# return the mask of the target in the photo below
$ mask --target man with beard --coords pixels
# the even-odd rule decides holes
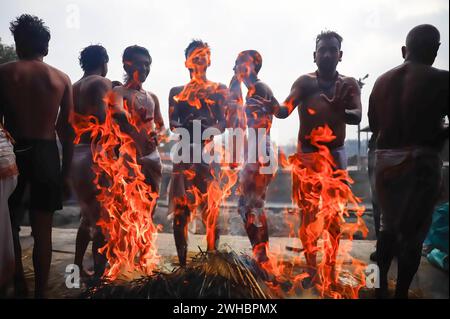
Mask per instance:
[[[361,121],[361,107],[360,89],[356,79],[339,74],[336,70],[337,64],[341,61],[343,54],[341,50],[342,37],[334,31],[320,32],[316,39],[316,49],[313,55],[318,70],[301,76],[292,85],[291,91],[282,106],[274,98],[270,101],[255,96],[253,103],[260,103],[272,108],[275,116],[279,118],[287,118],[297,106],[300,122],[300,129],[298,135],[298,141],[297,154],[303,166],[314,172],[314,160],[318,151],[317,147],[311,145],[310,137],[312,130],[326,125],[331,129],[335,138],[331,141],[323,143],[328,149],[334,159],[335,169],[347,169],[347,160],[344,145],[347,124],[356,125]],[[316,252],[317,240],[310,240],[308,233],[308,226],[313,224],[319,209],[305,200],[299,185],[301,182],[294,174],[293,179],[293,198],[301,210],[301,219],[300,236],[305,252],[305,256],[309,269],[310,276],[308,280],[316,281]],[[340,235],[340,224],[338,218],[333,218],[328,229],[330,234],[330,242],[334,243],[333,253],[327,263],[330,269],[334,268]]]

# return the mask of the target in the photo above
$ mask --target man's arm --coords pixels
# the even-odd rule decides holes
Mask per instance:
[[[57,122],[56,127],[57,133],[62,146],[62,172],[64,192],[67,196],[68,188],[68,180],[70,172],[71,163],[73,155],[73,143],[75,135],[72,125],[73,115],[74,109],[73,100],[72,85],[70,79],[65,74],[65,88],[64,93],[62,99],[60,103],[60,111]]]
[[[349,86],[349,97],[345,104],[345,123],[351,125],[358,125],[361,121],[362,115],[361,92],[360,88],[357,81],[353,78],[347,78],[347,82]]]
[[[220,84],[218,89],[219,91],[217,94],[217,102],[214,108],[213,112],[215,117],[216,123],[213,127],[215,128],[222,133],[225,131],[226,125],[225,111],[228,106],[229,98],[229,93],[228,89],[225,85],[221,84]]]
[[[95,90],[96,94],[94,102],[97,109],[95,112],[100,122],[102,123],[104,122],[106,117],[106,113],[109,101],[112,88],[112,83],[111,81],[107,79],[103,79],[102,81],[98,81],[95,85],[96,85]]]
[[[175,129],[181,127],[182,127],[182,125],[179,121],[179,116],[177,107],[177,103],[174,99],[174,95],[175,97],[181,90],[178,88],[173,88],[170,90],[168,102],[169,106],[169,126],[171,131],[175,133]]]
[[[154,121],[157,133],[160,134],[165,130],[165,127],[163,118],[161,113],[159,100],[155,94],[151,93],[155,106],[154,111]]]
[[[304,82],[307,80],[305,76],[300,76],[294,83],[291,88],[289,96],[287,97],[282,105],[279,105],[278,101],[273,97],[272,99],[273,103],[272,105],[273,113],[275,117],[283,119],[288,117],[295,109],[300,103],[303,97],[304,86]]]
[[[368,117],[369,121],[369,126],[374,136],[378,136],[379,130],[378,121],[376,116],[375,95],[375,85],[370,96],[369,101]]]

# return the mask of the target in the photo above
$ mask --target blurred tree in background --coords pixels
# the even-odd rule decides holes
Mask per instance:
[[[17,57],[14,46],[13,45],[9,46],[2,43],[1,38],[0,39],[0,64],[1,64],[12,61],[17,60]]]

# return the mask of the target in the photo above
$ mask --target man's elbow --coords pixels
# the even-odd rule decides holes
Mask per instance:
[[[359,125],[362,119],[362,113],[359,109],[358,111],[351,111],[346,113],[346,123],[350,125]]]

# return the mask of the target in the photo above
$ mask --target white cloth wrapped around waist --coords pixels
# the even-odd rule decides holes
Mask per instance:
[[[407,161],[416,160],[422,158],[430,157],[434,159],[440,159],[438,151],[434,149],[423,146],[413,146],[409,147],[394,149],[377,149],[375,152],[375,166],[377,171],[387,167],[397,166]]]
[[[438,196],[440,187],[442,161],[437,150],[421,146],[414,146],[396,149],[379,149],[375,151],[376,189],[381,210],[380,231],[389,231],[398,234],[414,234],[414,240],[420,241],[424,239],[429,227],[434,204]]]
[[[13,146],[11,142],[7,137],[4,131],[0,128],[0,170],[5,169],[12,166],[15,166],[16,160],[16,159]]]
[[[329,150],[334,160],[337,169],[341,169],[343,170],[347,169],[347,157],[346,153],[345,146],[340,146]],[[313,165],[317,158],[316,155],[318,152],[316,148],[308,147],[302,145],[299,154],[301,160],[304,165]]]

